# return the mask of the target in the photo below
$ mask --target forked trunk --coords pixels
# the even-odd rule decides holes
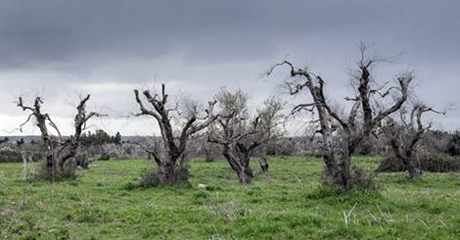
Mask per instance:
[[[236,158],[231,152],[230,154],[230,150],[226,147],[223,154],[224,156],[227,160],[232,169],[235,173],[242,184],[248,184],[250,183],[253,176],[254,176],[251,167],[250,169],[249,161],[250,159],[243,156],[239,157],[241,158]]]
[[[420,167],[415,161],[412,154],[412,149],[404,149],[401,145],[396,139],[391,139],[390,144],[392,148],[396,158],[400,160],[403,164],[406,170],[408,171],[410,179],[417,179],[421,176],[422,172],[421,168]]]
[[[184,154],[179,154],[181,155],[176,155],[170,156],[168,160],[163,162],[164,161],[156,161],[157,165],[157,183],[165,185],[174,185],[182,183],[188,183],[189,177],[187,166],[185,165],[186,159]]]

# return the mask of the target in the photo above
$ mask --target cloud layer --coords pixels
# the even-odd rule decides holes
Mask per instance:
[[[149,126],[147,121],[122,118],[135,110],[132,88],[149,86],[154,82],[168,82],[173,92],[186,92],[203,101],[212,97],[220,86],[240,87],[251,93],[254,106],[269,94],[275,93],[275,87],[286,74],[280,73],[271,79],[261,79],[261,75],[269,65],[286,57],[319,73],[327,80],[330,97],[339,100],[347,93],[347,72],[355,60],[357,43],[362,40],[374,46],[373,50],[382,55],[393,55],[402,51],[406,53],[392,66],[383,66],[376,77],[387,78],[400,69],[415,68],[420,81],[417,88],[421,99],[439,108],[460,100],[456,91],[460,86],[458,79],[460,58],[460,16],[457,12],[460,7],[458,0],[430,1],[426,0],[384,1],[354,0],[349,1],[249,0],[218,1],[212,0],[182,1],[124,1],[120,0],[74,1],[24,1],[0,1],[0,116],[0,129],[14,129],[18,118],[26,117],[13,103],[19,94],[31,98],[38,94],[46,96],[47,107],[62,123],[64,131],[70,131],[73,104],[78,100],[78,93],[90,92],[93,96],[93,107],[107,111],[112,117],[96,124],[113,131],[121,130],[124,135],[145,133],[139,130]],[[456,123],[460,115],[455,109],[438,126],[448,130],[457,129]]]

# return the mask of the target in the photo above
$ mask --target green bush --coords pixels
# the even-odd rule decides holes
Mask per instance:
[[[452,137],[449,142],[447,148],[447,153],[452,156],[460,156],[460,133],[458,132],[456,132]]]
[[[425,153],[418,156],[417,161],[422,171],[433,172],[456,172],[460,171],[460,157],[453,157],[443,153]],[[376,170],[376,172],[403,172],[407,170],[400,160],[394,156],[389,156],[391,157],[384,158]]]
[[[21,154],[19,151],[15,151],[10,149],[4,149],[0,150],[0,162],[23,162]]]

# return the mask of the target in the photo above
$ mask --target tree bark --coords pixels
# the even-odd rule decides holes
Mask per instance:
[[[416,160],[412,157],[412,153],[413,149],[407,149],[403,150],[402,147],[403,149],[402,143],[400,143],[396,138],[392,138],[394,139],[391,139],[390,144],[392,148],[396,158],[400,160],[403,164],[404,168],[408,171],[410,180],[411,179],[417,179],[421,177],[422,171],[420,167],[415,161]]]
[[[242,169],[238,175],[240,182],[241,183],[246,184],[250,184],[253,177],[253,175],[252,171],[250,167],[244,167],[246,168]]]
[[[414,164],[409,164],[407,165],[408,169],[409,175],[411,179],[416,179],[420,178],[420,177],[422,173],[421,169]]]
[[[343,150],[341,157],[341,160],[339,164],[339,176],[335,178],[338,182],[337,183],[341,185],[344,189],[346,191],[350,190],[352,186],[351,187],[350,181],[351,183],[351,152],[347,150]]]
[[[263,172],[267,173],[269,170],[269,166],[266,156],[263,156],[259,158],[259,162],[262,172]]]
[[[158,166],[158,179],[159,183],[164,184],[174,184],[176,179],[175,172],[175,166],[174,161],[169,161],[167,162],[162,164]]]
[[[46,153],[45,172],[50,173],[54,181],[54,179],[57,173],[63,173],[64,163],[76,155],[79,144],[80,136],[87,121],[94,116],[102,116],[95,112],[86,113],[86,104],[90,97],[88,94],[84,99],[82,99],[77,107],[77,113],[74,120],[75,133],[67,140],[63,141],[59,130],[56,124],[51,119],[47,113],[42,113],[41,109],[41,105],[43,102],[40,97],[36,98],[33,106],[25,106],[21,97],[19,99],[17,106],[23,109],[31,112],[26,122],[20,125],[20,129],[33,117],[35,117],[36,125],[40,130],[43,143]],[[47,129],[47,125],[51,126],[58,133],[58,138],[51,135]]]
[[[168,97],[166,90],[165,84],[162,84],[162,88],[161,93],[152,95],[148,89],[142,92],[147,101],[151,105],[152,110],[147,109],[142,101],[138,90],[134,90],[135,98],[139,106],[141,112],[135,115],[137,116],[146,115],[153,117],[159,125],[165,152],[166,152],[165,157],[159,156],[154,150],[144,149],[153,156],[158,167],[158,180],[160,184],[175,184],[178,180],[182,181],[183,176],[186,179],[187,175],[182,176],[182,169],[177,169],[177,161],[181,156],[183,157],[186,150],[187,143],[191,135],[195,134],[210,125],[213,121],[217,119],[218,115],[213,115],[213,108],[216,102],[209,102],[208,108],[204,112],[208,115],[204,118],[197,118],[198,113],[196,105],[190,107],[191,110],[184,119],[186,122],[185,126],[180,130],[179,136],[175,136],[175,132],[172,126],[172,116],[168,115],[173,111],[178,109],[168,109],[167,105]],[[175,117],[179,118],[180,114]]]
[[[227,160],[232,169],[235,173],[239,180],[241,184],[247,184],[251,183],[251,180],[253,176],[254,176],[249,164],[250,163],[250,159],[247,155],[247,157],[241,156],[238,158],[232,153],[230,148],[228,146],[224,146],[224,150],[223,154],[224,156]]]
[[[410,72],[402,75],[397,78],[398,86],[391,87],[387,87],[386,92],[381,92],[385,85],[376,89],[371,89],[370,67],[379,59],[368,58],[366,55],[366,48],[363,43],[360,47],[361,53],[361,60],[357,67],[359,67],[358,86],[355,86],[358,94],[352,98],[346,98],[346,100],[355,102],[347,118],[344,118],[338,114],[330,107],[324,94],[324,81],[319,75],[311,74],[307,68],[295,68],[290,62],[286,61],[276,64],[266,73],[270,75],[276,67],[287,64],[290,68],[290,73],[291,77],[301,77],[305,80],[301,82],[294,81],[286,83],[291,95],[295,95],[299,93],[304,89],[308,89],[313,99],[313,103],[306,103],[297,105],[291,113],[295,113],[301,110],[306,110],[312,112],[317,111],[320,128],[317,132],[322,133],[322,155],[325,165],[325,173],[328,178],[342,187],[346,190],[350,190],[352,181],[351,168],[351,156],[358,144],[370,135],[375,128],[380,124],[382,120],[400,109],[403,103],[407,100],[408,94],[408,88],[414,77]],[[372,98],[375,94],[382,99],[389,95],[393,90],[399,90],[400,94],[391,106],[381,111],[376,112],[375,108],[372,104]],[[334,148],[333,133],[336,127],[341,127],[344,133],[344,137],[340,161],[338,164],[334,158]],[[359,122],[356,120],[357,116],[362,118]],[[357,114],[360,109],[362,114]],[[334,126],[337,122],[339,126]]]

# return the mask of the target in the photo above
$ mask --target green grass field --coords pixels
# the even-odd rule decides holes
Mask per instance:
[[[90,169],[79,171],[79,177],[75,181],[54,183],[40,182],[27,182],[21,179],[22,164],[0,164],[0,239],[7,239],[414,239],[460,239],[460,174],[443,174],[425,173],[421,180],[414,182],[408,181],[405,173],[380,174],[377,179],[380,190],[367,192],[353,191],[347,195],[339,194],[332,190],[320,188],[320,179],[322,164],[320,159],[306,157],[270,158],[271,172],[267,174],[257,174],[251,185],[241,186],[225,161],[209,163],[201,161],[190,162],[191,187],[135,189],[127,187],[138,180],[142,169],[153,166],[153,162],[145,160],[134,160],[94,162]],[[356,158],[356,164],[372,170],[377,164],[378,158]],[[197,188],[198,184],[207,184],[207,189]]]

